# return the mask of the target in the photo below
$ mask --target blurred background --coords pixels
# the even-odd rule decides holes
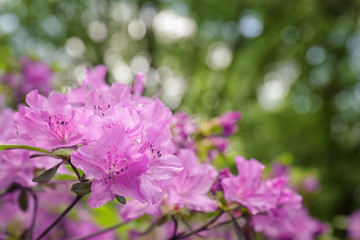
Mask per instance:
[[[304,200],[311,214],[332,224],[336,235],[341,236],[345,234],[343,216],[360,207],[360,163],[359,154],[360,132],[360,2],[353,0],[332,1],[288,0],[269,1],[263,0],[228,0],[224,2],[212,0],[107,1],[103,0],[75,1],[71,0],[0,0],[0,74],[17,70],[19,57],[26,55],[48,62],[56,72],[56,86],[64,92],[81,82],[86,67],[104,63],[108,68],[107,81],[132,84],[134,73],[141,72],[147,74],[146,95],[159,94],[166,105],[175,111],[180,110],[206,118],[213,117],[230,110],[242,111],[243,116],[239,131],[234,137],[230,154],[240,154],[248,158],[253,157],[267,164],[276,161],[293,166],[292,173],[294,181],[307,175],[319,180],[321,189]]]

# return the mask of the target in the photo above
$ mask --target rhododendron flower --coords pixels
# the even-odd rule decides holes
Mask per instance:
[[[85,122],[87,118],[85,109],[74,109],[68,102],[67,96],[57,93],[50,95],[48,99],[38,94],[37,89],[27,94],[26,101],[29,107],[21,107],[18,113],[14,114],[14,121],[15,121],[19,137],[21,142],[27,144],[45,148],[53,149],[61,147],[72,146],[82,143],[82,137],[79,131],[80,125]]]
[[[9,141],[14,139],[17,137],[16,132],[16,127],[13,121],[12,120],[15,112],[12,110],[8,108],[4,109],[0,112],[0,143],[2,144],[9,143]]]
[[[173,135],[174,137],[174,141],[177,147],[180,148],[189,148],[193,150],[195,149],[195,144],[191,138],[191,135],[195,133],[197,131],[197,127],[193,119],[192,119],[185,113],[181,111],[173,115],[172,130]]]
[[[271,179],[262,182],[262,174],[265,167],[261,163],[254,159],[246,160],[245,158],[239,156],[235,158],[238,171],[238,176],[231,176],[222,180],[221,184],[224,190],[224,195],[226,200],[240,203],[247,207],[252,214],[256,214],[260,212],[263,212],[276,207],[278,199],[286,186],[287,178],[282,177]]]
[[[318,234],[324,233],[327,229],[327,225],[318,221],[310,216],[309,215],[306,209],[302,208],[297,210],[292,208],[291,206],[287,206],[277,209],[271,210],[265,215],[257,215],[253,217],[254,227],[256,232],[261,232],[269,239],[282,239],[305,240],[310,240],[315,239]]]
[[[223,128],[223,133],[225,137],[231,136],[237,129],[236,123],[239,121],[241,117],[241,113],[236,111],[232,111],[224,114],[219,117],[219,123]]]
[[[188,208],[192,210],[208,212],[217,210],[217,201],[211,199],[208,194],[217,176],[217,171],[214,167],[209,164],[199,164],[196,156],[192,150],[184,149],[179,152],[178,156],[181,160],[184,166],[183,171],[178,175],[168,187],[168,196],[167,200],[168,204],[174,204],[180,208],[184,207]]]
[[[348,236],[352,239],[356,240],[360,240],[360,227],[359,229],[360,223],[360,210],[358,210],[356,211],[350,215],[347,221],[347,228]]]
[[[275,177],[286,176],[287,178],[290,174],[290,171],[289,166],[282,164],[278,162],[274,162],[271,167],[272,167],[272,176]]]
[[[106,71],[107,71],[105,66],[103,65],[98,65],[91,70],[88,68],[86,68],[85,76],[83,80],[82,85],[78,88],[73,89],[68,95],[69,95],[69,102],[74,105],[84,105],[85,100],[87,97],[90,91],[93,89],[105,90],[109,88],[105,81]]]
[[[22,186],[27,187],[33,185],[32,180],[34,176],[34,165],[32,159],[29,158],[29,151],[19,150],[10,150],[6,151],[0,151],[0,191],[8,187],[13,183],[16,183]]]
[[[223,191],[223,189],[221,183],[223,179],[228,178],[231,176],[231,173],[229,169],[227,168],[219,171],[219,174],[217,179],[214,183],[211,189],[211,193],[215,196],[216,195],[216,191]]]
[[[137,75],[136,73],[136,81],[134,83],[132,90],[133,96],[136,98],[141,96],[143,92],[144,89],[145,77],[143,74],[138,73]]]
[[[143,203],[136,200],[132,200],[128,202],[127,201],[126,205],[123,205],[120,210],[121,216],[124,220],[124,221],[128,221],[139,218],[145,214],[147,214],[153,216],[159,216],[163,213],[162,212],[161,208],[162,200],[159,201],[154,204],[153,204],[149,202]]]
[[[1,196],[0,201],[0,232],[7,232],[6,229],[9,225],[11,223],[16,223],[22,221],[27,218],[27,213],[26,213],[20,209],[20,207],[18,203],[18,199],[20,192],[21,191],[14,191],[10,193],[8,193],[5,195]],[[0,239],[4,239],[1,236],[0,234],[0,238]],[[5,239],[8,239],[9,236],[4,238]]]
[[[92,192],[89,201],[89,207],[98,207],[114,199],[116,194],[118,195],[136,199],[142,202],[150,201],[154,203],[162,197],[162,190],[157,183],[170,178],[178,174],[181,169],[181,165],[177,158],[173,155],[162,155],[158,154],[156,158],[148,158],[154,156],[150,153],[145,151],[144,147],[130,139],[126,134],[124,129],[120,127],[114,127],[104,132],[104,134],[95,145],[82,146],[72,156],[72,163],[83,170],[88,178],[94,178],[91,188]],[[155,152],[155,148],[151,148],[151,152]]]
[[[26,57],[22,58],[22,63],[23,67],[22,71],[24,78],[24,82],[21,86],[21,90],[23,95],[24,95],[32,90],[37,89],[44,95],[48,95],[53,88],[52,88],[50,80],[51,80],[53,73],[49,66],[46,63],[42,62],[36,62],[31,60],[30,58]]]
[[[309,175],[305,177],[302,184],[304,190],[308,192],[315,192],[320,189],[320,185],[319,181],[316,176],[310,175]]]

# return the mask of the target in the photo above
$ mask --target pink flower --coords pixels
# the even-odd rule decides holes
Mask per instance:
[[[29,151],[19,150],[9,150],[5,151],[0,151],[0,191],[8,187],[13,183],[16,183],[22,186],[27,187],[33,185],[32,180],[34,176],[34,164],[33,159],[29,159]],[[4,109],[0,115],[0,144],[12,144],[17,143],[16,134],[16,130],[14,122],[12,120],[14,113],[11,109]]]
[[[224,114],[219,117],[219,121],[220,125],[223,127],[223,133],[225,137],[231,136],[235,131],[236,133],[237,128],[236,124],[240,120],[241,116],[241,113],[236,111],[232,111]]]
[[[256,214],[262,212],[275,208],[277,206],[279,199],[285,188],[288,180],[285,176],[267,180],[262,183],[262,174],[265,167],[261,163],[254,159],[247,160],[244,158],[239,156],[235,158],[238,171],[238,176],[231,176],[222,180],[221,184],[224,190],[224,195],[226,200],[231,202],[232,201],[237,202],[247,207],[252,214]]]
[[[360,227],[359,229],[360,223],[360,210],[357,210],[349,216],[347,223],[347,228],[348,236],[352,239],[356,240],[360,240]]]
[[[173,181],[168,187],[168,198],[167,200],[168,204],[175,204],[176,206],[181,208],[184,207],[188,208],[192,210],[208,212],[215,211],[217,208],[217,201],[211,199],[208,194],[217,176],[217,170],[209,164],[199,164],[196,156],[192,150],[184,149],[179,152],[178,156],[181,160],[184,166],[183,170]]]
[[[35,184],[31,182],[34,176],[34,165],[32,159],[29,158],[29,151],[19,150],[10,150],[6,151],[0,151],[0,191],[5,189],[13,183],[17,183],[22,186],[27,187],[34,185]]]
[[[278,162],[274,162],[272,165],[272,172],[274,177],[286,176],[287,178],[290,174],[290,168],[287,166]]]
[[[228,201],[233,201],[238,202],[242,204],[248,208],[254,215],[260,211],[261,203],[267,200],[262,200],[263,195],[258,192],[261,184],[262,178],[262,174],[265,166],[253,158],[248,161],[244,158],[239,156],[235,158],[238,171],[238,176],[231,176],[222,180],[222,186],[224,190],[225,199]],[[260,201],[260,205],[258,204]]]
[[[148,203],[150,202],[143,203],[136,200],[131,200],[121,207],[120,214],[121,212],[121,216],[125,221],[129,221],[135,219],[136,219],[146,214],[153,216],[160,216],[162,213],[161,206],[162,202],[161,200],[154,204]]]
[[[52,88],[50,80],[51,80],[53,73],[52,71],[46,63],[42,62],[35,62],[30,59],[31,58],[23,57],[22,60],[23,69],[22,70],[24,78],[24,82],[21,86],[22,95],[24,95],[32,90],[37,89],[44,95],[48,95],[53,88]]]
[[[145,75],[139,73],[137,74],[136,75],[136,81],[134,83],[132,90],[134,97],[140,97],[142,95],[144,88],[145,79]]]
[[[195,133],[197,130],[197,126],[194,120],[190,118],[187,114],[181,111],[174,114],[173,118],[172,127],[172,132],[174,137],[174,141],[176,145],[180,148],[189,148],[194,150],[195,148],[194,140],[192,138],[191,140],[191,135]]]
[[[269,239],[282,239],[305,240],[309,240],[316,239],[316,236],[327,231],[327,225],[315,219],[310,216],[305,208],[295,209],[290,206],[286,206],[278,209],[271,210],[268,214],[264,215],[257,215],[253,217],[254,227],[256,232],[261,232]]]
[[[13,110],[8,108],[6,108],[2,110],[0,114],[0,144],[9,143],[9,140],[12,140],[16,138],[17,137],[16,132],[16,127],[12,119],[14,115],[15,114]]]
[[[221,183],[223,179],[228,178],[231,176],[231,173],[229,169],[227,168],[226,168],[219,171],[219,175],[217,179],[214,183],[211,189],[211,193],[215,196],[216,196],[216,191],[223,191],[223,189]]]
[[[82,143],[82,137],[79,131],[80,125],[85,122],[87,118],[84,109],[74,109],[68,102],[67,96],[57,93],[50,95],[48,99],[38,94],[37,89],[27,94],[26,101],[29,107],[21,107],[18,113],[14,114],[14,121],[15,121],[20,141],[26,144],[33,145],[44,148],[53,149],[61,147],[72,146]]]
[[[98,89],[105,90],[109,88],[105,81],[106,71],[107,71],[105,66],[103,65],[98,65],[91,70],[88,68],[86,68],[86,74],[82,84],[79,88],[73,89],[69,94],[69,102],[74,105],[84,105],[85,100],[92,89]]]
[[[309,175],[305,177],[302,184],[304,190],[311,193],[315,192],[321,188],[319,181],[316,176],[312,175]]]
[[[82,146],[72,156],[72,160],[73,164],[83,170],[88,178],[94,178],[91,188],[92,191],[89,200],[89,206],[94,208],[99,207],[109,201],[113,200],[116,194],[122,196],[135,199],[142,202],[150,201],[154,203],[162,197],[162,193],[161,182],[177,175],[181,170],[181,164],[174,155],[161,153],[157,148],[157,142],[144,142],[145,145],[139,144],[128,137],[124,129],[120,127],[113,127],[105,132],[95,145]],[[161,136],[160,132],[156,132],[157,136]],[[148,148],[143,146],[150,146]]]

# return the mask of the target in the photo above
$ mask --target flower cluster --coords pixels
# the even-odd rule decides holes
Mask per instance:
[[[66,217],[66,213],[84,196],[89,194],[88,203],[89,208],[98,208],[116,199],[124,205],[119,206],[120,215],[124,222],[140,219],[146,214],[157,218],[145,233],[135,233],[132,237],[147,233],[170,217],[171,221],[159,227],[158,232],[166,229],[168,238],[179,239],[193,236],[231,238],[237,235],[252,240],[252,229],[271,239],[311,239],[326,230],[326,226],[310,216],[302,204],[302,197],[289,185],[289,176],[281,171],[274,171],[273,178],[266,178],[264,172],[265,166],[255,159],[248,160],[240,156],[235,157],[234,168],[218,169],[216,162],[224,158],[233,160],[226,155],[231,136],[238,130],[237,124],[242,115],[237,111],[229,112],[208,121],[194,119],[182,112],[174,114],[158,99],[142,96],[145,77],[139,73],[133,86],[117,83],[110,85],[105,82],[106,68],[101,64],[92,70],[87,69],[82,85],[65,94],[40,88],[34,83],[26,97],[26,106],[22,104],[16,112],[9,109],[3,109],[0,116],[1,144],[0,161],[0,217],[6,216],[6,223],[0,223],[0,231],[5,234],[13,229],[14,224],[19,223],[25,231],[15,234],[39,239],[49,236],[56,236],[61,239],[75,238],[97,231],[98,226],[89,220],[92,216],[87,209],[80,205],[74,209],[77,213],[77,218]],[[34,77],[38,72],[42,77],[37,80],[41,82],[50,75],[46,68],[37,66],[32,68],[24,67],[24,75]],[[70,190],[78,195],[58,220],[54,214],[61,205],[71,203]],[[200,213],[207,217],[214,217],[202,227],[195,215]],[[235,229],[217,228],[228,223],[234,223]],[[115,237],[114,233],[106,231],[108,240]],[[187,227],[177,225],[180,218]],[[29,60],[24,60],[24,64],[30,64]],[[61,228],[55,228],[60,221]]]

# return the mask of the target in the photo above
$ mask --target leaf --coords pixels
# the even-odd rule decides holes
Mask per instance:
[[[118,202],[122,204],[126,204],[126,200],[125,197],[117,195],[116,194],[116,198]]]
[[[79,195],[85,195],[91,192],[91,186],[92,182],[78,182],[80,183],[76,183],[72,185],[71,190],[73,192]]]
[[[22,189],[18,198],[18,202],[20,207],[23,211],[26,211],[28,207],[28,205],[27,194],[26,189]]]
[[[58,169],[62,163],[60,163],[55,166],[49,169],[44,172],[39,176],[33,179],[32,181],[35,182],[44,183],[49,181],[53,178],[54,178]]]
[[[68,148],[59,148],[52,152],[53,155],[60,157],[64,157],[68,158],[72,156],[70,155],[77,150],[69,148]]]
[[[10,144],[6,144],[4,145],[0,145],[0,151],[3,150],[20,149],[24,149],[34,151],[50,154],[51,154],[51,152],[45,149],[40,148],[31,146],[23,145],[16,145]]]

